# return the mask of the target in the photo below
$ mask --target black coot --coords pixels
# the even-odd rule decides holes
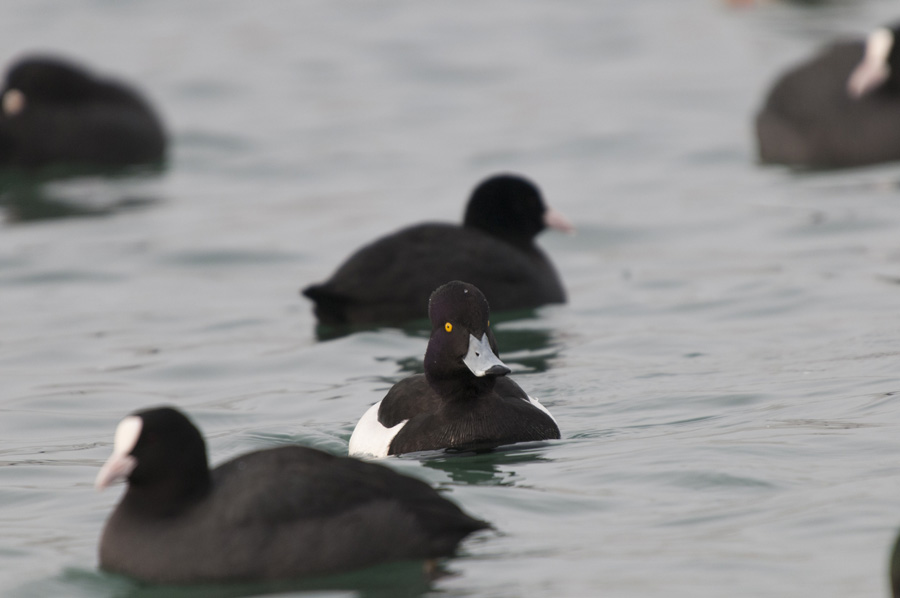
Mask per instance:
[[[899,27],[877,29],[864,41],[840,42],[829,47],[812,59],[787,72],[776,82],[756,120],[756,130],[761,161],[802,167],[825,168],[851,167],[889,161],[900,160],[900,44],[898,39]]]
[[[0,99],[0,168],[36,169],[53,166],[100,169],[159,163],[164,159],[166,140],[161,122],[149,105],[134,89],[119,81],[94,75],[81,66],[55,56],[27,56],[16,62],[7,73]]]
[[[128,479],[128,488],[106,524],[99,547],[101,568],[152,583],[183,583],[283,579],[345,571],[388,561],[435,558],[452,554],[460,540],[489,525],[470,517],[423,482],[397,473],[386,467],[299,446],[285,446],[246,454],[209,470],[204,440],[195,426],[180,412],[170,407],[137,412],[123,419],[116,430],[113,454],[97,476],[98,489],[117,479]]]
[[[547,226],[569,231],[573,228],[559,213],[547,208],[537,187],[520,176],[500,175],[489,178],[476,187],[467,207],[463,225],[428,223],[405,228],[361,248],[342,264],[328,281],[305,288],[302,293],[315,302],[315,313],[321,323],[326,325],[396,323],[422,318],[427,312],[429,295],[440,285],[453,280],[464,280],[478,286],[487,297],[495,311],[532,308],[566,301],[565,291],[552,264],[533,240]]]

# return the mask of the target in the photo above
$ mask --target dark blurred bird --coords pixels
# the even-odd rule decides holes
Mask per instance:
[[[851,41],[835,43],[810,60],[786,72],[774,85],[755,120],[761,162],[818,168],[851,167],[900,159],[900,46],[898,38],[898,26],[876,29],[865,41]]]
[[[78,65],[60,57],[35,55],[24,57],[11,66],[6,75],[0,99],[0,168],[34,169],[59,166],[87,169],[104,169],[163,162],[165,153],[166,138],[161,122],[148,103],[133,89],[124,83],[95,75]]]
[[[891,588],[893,598],[900,598],[900,536],[896,539],[891,555],[889,567],[890,586]]]
[[[478,286],[487,297],[495,311],[531,308],[566,301],[566,294],[555,269],[534,239],[546,226],[570,232],[574,229],[562,215],[546,206],[539,190],[533,183],[517,175],[498,175],[485,180],[476,187],[469,201],[462,226],[452,224],[428,223],[411,226],[377,240],[359,249],[342,264],[328,281],[305,288],[302,292],[315,303],[314,311],[320,322],[326,325],[396,323],[422,318],[427,312],[429,295],[440,285],[452,280],[463,280]]]

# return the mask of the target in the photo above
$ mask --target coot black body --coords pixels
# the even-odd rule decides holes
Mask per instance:
[[[522,177],[511,175],[498,175],[483,182],[473,191],[462,226],[442,223],[426,223],[405,228],[361,248],[343,263],[328,281],[305,288],[302,293],[315,302],[314,311],[320,323],[328,325],[399,323],[422,318],[427,312],[429,295],[440,285],[453,280],[464,280],[478,286],[487,297],[495,311],[523,309],[566,301],[566,294],[554,266],[535,242],[535,237],[547,226],[571,231],[571,225],[558,213],[547,208],[536,186]]]
[[[481,451],[519,442],[555,439],[561,437],[558,425],[550,413],[535,399],[529,396],[513,381],[506,376],[510,371],[497,356],[497,345],[489,324],[489,308],[485,297],[474,285],[454,281],[434,290],[429,307],[432,330],[424,360],[425,373],[407,378],[394,385],[383,399],[368,410],[357,424],[350,441],[350,454],[380,457],[419,451],[444,449]]]
[[[861,166],[900,159],[900,46],[893,42],[898,30],[894,29],[878,29],[865,41],[850,41],[834,43],[811,60],[788,71],[775,83],[755,121],[761,162],[816,168],[835,168]]]
[[[169,407],[138,412],[124,419],[117,429],[114,453],[97,477],[99,489],[116,479],[127,478],[129,487],[107,522],[100,543],[100,567],[148,582],[173,584],[288,579],[345,571],[389,561],[434,558],[451,555],[464,536],[489,525],[469,516],[424,483],[381,466],[298,446],[288,446],[248,453],[209,471],[203,438],[186,416]]]
[[[130,166],[162,163],[167,140],[161,122],[148,103],[131,87],[119,81],[96,76],[81,66],[62,58],[51,56],[28,56],[18,61],[9,69],[1,92],[2,108],[0,115],[0,168],[16,168],[29,170],[59,166],[90,169],[109,169]]]

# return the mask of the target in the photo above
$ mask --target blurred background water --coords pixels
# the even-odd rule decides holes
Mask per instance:
[[[751,118],[776,75],[836,36],[860,35],[899,16],[895,0],[794,3],[764,2],[738,9],[717,0],[405,2],[227,2],[6,0],[0,8],[0,56],[10,60],[28,50],[55,50],[139,85],[163,115],[173,141],[167,170],[113,180],[85,177],[3,197],[0,247],[0,596],[172,596],[96,571],[97,536],[121,490],[94,493],[93,477],[110,452],[115,423],[133,409],[164,403],[187,409],[207,435],[213,463],[255,449],[294,441],[342,454],[357,418],[397,380],[420,368],[428,331],[382,329],[321,342],[300,286],[324,279],[356,246],[403,225],[424,220],[459,221],[470,189],[487,174],[513,170],[531,177],[580,230],[575,238],[546,233],[541,239],[568,287],[571,302],[497,324],[501,353],[520,385],[549,406],[563,429],[562,441],[469,458],[390,459],[387,464],[428,481],[499,531],[470,539],[439,581],[404,584],[393,574],[346,591],[303,588],[316,595],[573,596],[885,596],[888,552],[900,522],[900,370],[900,167],[892,165],[832,173],[799,173],[756,165]],[[185,591],[191,597],[263,591],[207,588]]]

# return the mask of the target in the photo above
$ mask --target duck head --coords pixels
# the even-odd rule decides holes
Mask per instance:
[[[440,287],[432,293],[429,303],[429,314],[432,330],[425,356],[425,374],[430,384],[452,394],[464,397],[475,391],[492,387],[496,377],[508,374],[511,370],[499,359],[496,341],[490,327],[488,302],[479,289],[473,285],[458,281],[453,281]]]

